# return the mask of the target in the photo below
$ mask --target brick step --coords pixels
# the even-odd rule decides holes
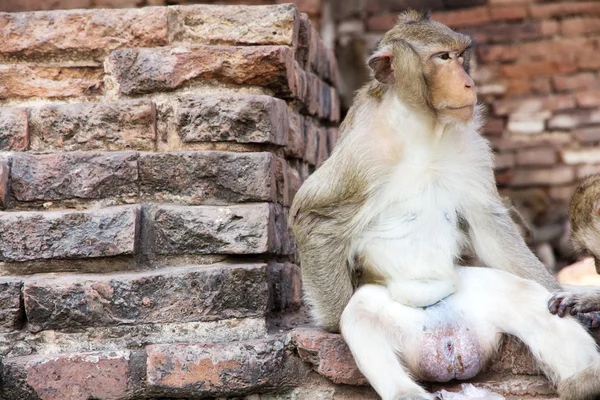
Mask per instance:
[[[82,400],[90,398],[121,400],[136,398],[175,397],[188,397],[199,398],[225,396],[229,397],[259,392],[280,391],[299,385],[304,379],[308,371],[304,365],[288,350],[284,336],[273,336],[268,338],[238,342],[209,344],[187,343],[151,345],[142,350],[120,350],[101,352],[73,353],[49,356],[37,355],[4,358],[2,366],[3,395],[11,399],[57,399]]]

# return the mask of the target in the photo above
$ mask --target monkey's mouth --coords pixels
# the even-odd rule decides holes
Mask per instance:
[[[468,105],[459,107],[451,107],[449,106],[445,108],[448,110],[463,110],[471,108],[475,107],[474,106],[474,104],[472,104]]]

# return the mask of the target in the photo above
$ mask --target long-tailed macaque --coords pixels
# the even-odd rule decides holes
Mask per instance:
[[[593,339],[571,315],[562,318],[549,314],[547,304],[552,292],[560,289],[556,281],[525,245],[503,205],[495,185],[489,145],[478,133],[480,121],[474,86],[468,70],[471,39],[412,10],[401,15],[398,24],[385,34],[375,54],[367,61],[375,77],[358,92],[341,129],[341,138],[329,159],[302,186],[295,198],[289,218],[298,243],[305,296],[315,322],[329,331],[341,331],[362,373],[384,400],[433,398],[412,379],[436,381],[471,378],[479,372],[496,349],[503,333],[514,335],[528,345],[544,372],[556,382],[562,399],[591,399],[600,396],[600,357]],[[493,268],[456,266],[456,261],[466,246],[470,246],[483,264]]]
[[[581,252],[589,253],[594,259],[596,271],[600,274],[600,175],[591,175],[581,180],[571,199],[569,209],[569,217],[571,229],[571,241],[575,249]],[[549,308],[552,313],[562,316],[568,312],[572,315],[587,313],[588,325],[594,327],[600,326],[600,288],[596,287],[584,286],[577,287],[569,286],[569,290],[557,293],[549,300]]]

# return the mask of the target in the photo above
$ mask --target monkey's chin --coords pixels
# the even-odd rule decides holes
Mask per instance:
[[[438,115],[443,122],[450,123],[468,123],[473,119],[475,106],[473,105],[463,107],[453,108],[448,107],[438,111]]]

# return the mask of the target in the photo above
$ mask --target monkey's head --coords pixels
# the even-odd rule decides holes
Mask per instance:
[[[376,80],[386,89],[396,90],[402,100],[414,106],[428,108],[436,117],[446,120],[461,122],[467,122],[473,118],[477,99],[473,81],[469,75],[469,60],[472,41],[470,37],[456,32],[444,25],[429,19],[429,15],[414,11],[408,11],[400,15],[397,25],[385,34],[373,56],[369,58],[368,63]]]
[[[575,250],[585,253],[591,254],[595,260],[596,270],[600,275],[600,175],[592,175],[581,180],[572,197],[569,208],[569,217],[571,229],[571,240]]]

